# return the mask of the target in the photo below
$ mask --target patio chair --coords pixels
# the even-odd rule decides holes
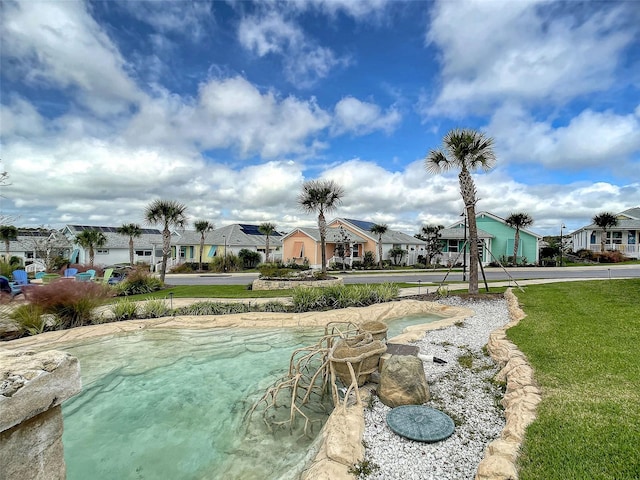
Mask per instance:
[[[28,285],[29,283],[28,277],[26,272],[27,271],[19,269],[21,270],[14,270],[12,273],[13,279],[17,284],[22,285]]]
[[[83,272],[75,275],[76,282],[77,281],[82,282],[90,282],[92,277],[91,274],[87,272]]]
[[[96,277],[96,270],[92,269],[90,269],[85,272],[85,273],[89,273],[91,277],[91,280],[94,280]]]
[[[47,272],[40,271],[35,273],[35,279],[42,279],[46,273]]]
[[[68,268],[64,270],[64,277],[73,277],[78,273],[78,269],[76,268]]]
[[[106,284],[108,284],[110,280],[114,270],[113,268],[107,268],[104,272],[103,276],[101,279],[102,282]]]
[[[18,283],[10,281],[6,276],[0,276],[0,291],[10,294],[12,298],[22,293],[22,287]]]

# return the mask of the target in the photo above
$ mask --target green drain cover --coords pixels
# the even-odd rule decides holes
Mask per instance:
[[[438,410],[428,407],[420,405],[406,405],[393,408],[387,415],[386,420],[388,425],[394,433],[412,440],[433,443],[447,438],[454,432],[454,422],[449,416]]]

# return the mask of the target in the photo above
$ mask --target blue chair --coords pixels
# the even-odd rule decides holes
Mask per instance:
[[[94,280],[96,276],[96,270],[92,269],[90,269],[85,272],[85,273],[89,273],[91,276],[91,280]]]
[[[42,279],[46,273],[47,272],[41,271],[35,273],[35,279]]]
[[[8,278],[4,276],[0,276],[0,291],[10,294],[12,298],[22,293],[22,287],[15,282],[11,282]]]
[[[79,273],[75,275],[75,277],[76,281],[83,282],[87,282],[91,281],[91,274],[87,272],[82,272],[84,273]]]
[[[64,270],[64,277],[73,277],[78,273],[78,269],[76,268],[68,268]]]
[[[29,283],[28,277],[26,271],[24,270],[14,270],[12,273],[13,279],[17,284],[22,285],[28,285]]]

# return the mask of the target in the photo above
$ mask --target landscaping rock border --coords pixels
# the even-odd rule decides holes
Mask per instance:
[[[526,315],[520,307],[517,298],[510,288],[504,294],[509,311],[510,321],[503,327],[493,331],[490,335],[487,347],[491,356],[503,369],[495,376],[496,380],[506,382],[506,392],[502,401],[505,411],[506,424],[499,438],[490,443],[487,447],[484,458],[480,463],[476,473],[475,480],[518,480],[518,474],[516,464],[527,426],[535,420],[537,406],[541,400],[541,391],[535,380],[533,368],[529,364],[524,354],[511,342],[507,339],[506,331],[520,322]]]

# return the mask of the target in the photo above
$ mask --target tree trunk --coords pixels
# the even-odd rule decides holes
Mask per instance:
[[[130,237],[129,244],[130,264],[133,268],[134,262],[134,248],[133,237]]]
[[[321,271],[323,275],[326,275],[326,253],[325,249],[326,235],[326,222],[322,208],[320,210],[318,218],[318,223],[321,242],[321,259],[322,267]]]
[[[478,261],[479,263],[478,238],[475,210],[475,205],[476,201],[475,197],[476,189],[468,169],[463,164],[459,176],[461,195],[465,204],[467,215],[467,219],[469,230],[470,251],[469,268],[469,287],[468,292],[471,294],[478,294]]]
[[[94,260],[94,250],[92,245],[90,245],[89,248],[90,266],[92,268],[93,268]]]
[[[383,269],[382,258],[382,253],[383,247],[382,249],[382,244],[381,239],[382,241],[381,235],[379,235],[378,240],[378,244],[379,264],[379,269]]]
[[[165,279],[167,264],[168,257],[170,253],[170,232],[167,225],[163,231],[163,251],[161,271],[160,278],[164,284]]]
[[[202,271],[202,257],[204,246],[204,234],[202,234],[201,237],[200,247],[199,256],[199,266],[198,270],[201,271]]]
[[[514,250],[513,254],[514,260],[514,266],[517,266],[517,255],[519,243],[519,230],[517,227],[516,229],[514,241]]]
[[[269,235],[266,235],[266,252],[265,256],[266,260],[265,259],[266,263],[269,263],[269,252],[270,248]]]

